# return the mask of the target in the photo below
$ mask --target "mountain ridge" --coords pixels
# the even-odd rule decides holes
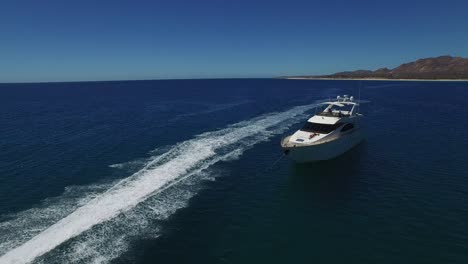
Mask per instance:
[[[444,55],[444,56],[425,58],[419,59],[415,61],[404,63],[392,69],[386,68],[380,68],[376,70],[360,70],[340,72],[328,75],[295,76],[290,78],[302,78],[307,79],[320,78],[343,79],[360,79],[364,78],[373,79],[451,79],[468,79],[468,58],[458,57],[453,57],[449,55]]]

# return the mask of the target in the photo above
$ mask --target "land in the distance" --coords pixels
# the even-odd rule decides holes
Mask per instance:
[[[420,59],[416,61],[405,63],[393,69],[381,68],[374,71],[370,70],[361,70],[340,72],[328,75],[294,76],[283,77],[281,78],[296,79],[361,79],[384,80],[468,80],[468,58],[445,56],[438,57]]]

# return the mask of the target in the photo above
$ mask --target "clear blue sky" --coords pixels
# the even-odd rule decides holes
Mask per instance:
[[[146,79],[179,78],[266,77],[282,75],[320,74],[361,68],[372,69],[386,66],[394,67],[404,62],[420,58],[447,54],[468,57],[468,1],[418,1],[404,0],[382,1],[375,0],[271,1],[205,1],[201,0],[181,1],[177,0],[157,1],[90,1],[86,0],[66,1],[41,1],[3,0],[0,7],[0,82]]]

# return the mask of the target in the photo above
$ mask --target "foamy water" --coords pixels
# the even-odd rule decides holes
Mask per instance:
[[[0,263],[27,263],[36,260],[48,261],[38,258],[45,254],[57,254],[52,251],[60,245],[70,240],[71,245],[62,256],[65,262],[81,261],[92,262],[105,262],[119,255],[126,248],[126,241],[132,232],[137,232],[146,226],[142,221],[157,218],[163,219],[185,205],[188,200],[196,193],[197,188],[180,189],[158,204],[157,198],[163,197],[163,192],[186,181],[196,175],[203,179],[200,175],[206,175],[206,170],[212,165],[220,161],[238,157],[249,147],[284,131],[289,125],[302,120],[303,116],[313,105],[297,106],[285,112],[269,114],[235,124],[221,130],[205,133],[175,145],[165,153],[154,157],[141,169],[127,178],[116,183],[105,191],[78,198],[54,216],[60,219],[48,218],[39,224],[25,225],[32,231],[28,233],[23,230],[12,228],[7,234],[6,239],[1,239],[0,252],[5,254],[0,257]],[[0,227],[14,226],[18,220],[28,222],[28,213],[23,212],[2,223]],[[34,209],[30,212],[41,215],[54,206],[58,208],[64,204],[57,202],[52,206]],[[137,219],[139,228],[128,228],[127,224]],[[108,239],[108,248],[104,242],[112,234],[112,246]],[[105,249],[100,251],[100,246]]]

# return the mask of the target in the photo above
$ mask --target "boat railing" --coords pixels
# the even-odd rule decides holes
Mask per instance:
[[[285,142],[290,136],[282,138],[281,142],[281,146],[286,147],[297,147],[318,145],[330,142],[336,140],[337,138],[341,138],[346,137],[352,135],[355,131],[359,130],[357,129],[353,131],[351,132],[353,133],[349,133],[338,135],[336,135],[332,137],[324,139],[320,139],[314,142],[310,143],[303,144],[295,142]]]

